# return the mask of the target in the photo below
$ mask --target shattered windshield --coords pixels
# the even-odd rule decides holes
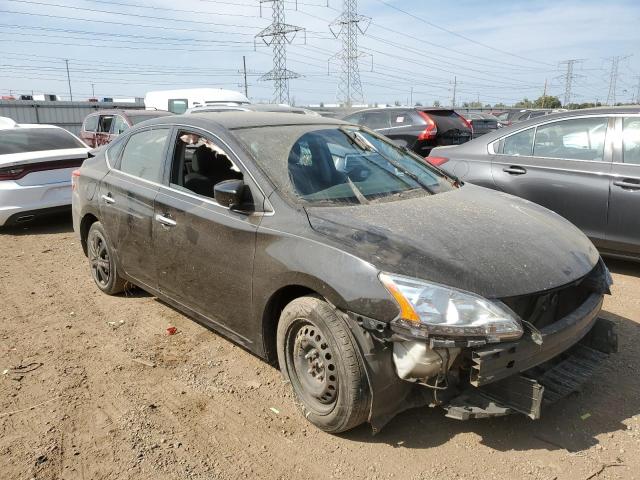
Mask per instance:
[[[234,135],[244,144],[279,190],[294,199],[313,204],[365,204],[378,201],[390,201],[394,199],[435,194],[456,188],[454,181],[409,151],[396,146],[380,136],[358,127],[344,126],[295,125],[245,128],[233,130]]]

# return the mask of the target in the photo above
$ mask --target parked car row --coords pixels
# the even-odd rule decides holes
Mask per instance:
[[[118,294],[134,284],[280,367],[305,418],[326,432],[339,433],[367,421],[377,430],[404,408],[440,405],[449,417],[463,420],[518,412],[539,419],[543,406],[574,392],[617,346],[613,323],[598,317],[605,295],[610,293],[611,277],[593,241],[606,253],[640,258],[637,212],[640,173],[640,109],[600,109],[551,115],[490,132],[472,140],[473,125],[455,111],[444,109],[370,109],[354,113],[344,121],[264,107],[227,111],[212,105],[198,107],[183,115],[152,111],[145,121],[132,121],[133,112],[98,112],[92,116],[111,115],[110,133],[117,117],[128,118],[127,128],[106,139],[110,143],[90,152],[83,141],[58,127],[19,125],[7,119],[0,121],[0,219],[4,224],[29,220],[34,207],[57,208],[68,204],[71,195],[73,222],[96,286],[106,294]]]
[[[85,161],[73,174],[73,223],[96,286],[106,294],[116,294],[135,284],[280,368],[305,419],[327,432],[338,433],[368,421],[377,431],[402,409],[439,404],[449,417],[462,420],[519,412],[538,419],[542,407],[575,391],[617,346],[613,323],[598,317],[612,280],[593,243],[567,220],[534,203],[464,182],[429,164],[421,155],[359,124],[308,115],[256,112],[213,112],[159,117],[134,126]],[[435,134],[437,144],[458,142],[472,130],[455,112],[438,110],[387,112],[396,124],[413,113],[426,122],[412,129]],[[435,151],[450,151],[493,138],[497,131],[460,146]],[[578,134],[568,142],[568,149],[584,139]],[[588,136],[595,142],[601,133],[597,128]],[[409,133],[407,145],[420,133]]]

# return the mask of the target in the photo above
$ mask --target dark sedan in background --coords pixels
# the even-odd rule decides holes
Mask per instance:
[[[426,157],[435,146],[462,144],[470,140],[473,134],[472,124],[462,116],[450,109],[434,108],[414,108],[400,107],[398,108],[387,108],[369,109],[353,113],[345,117],[345,121],[365,126],[391,139],[397,144],[404,146],[421,156]]]
[[[458,147],[433,149],[429,161],[463,180],[516,195],[544,206],[563,216],[583,230],[603,253],[628,258],[640,259],[640,107],[617,107],[573,111],[554,114],[530,120],[508,128],[504,128]]]
[[[489,113],[481,112],[475,112],[458,112],[471,124],[473,131],[473,137],[475,138],[491,132],[503,126],[495,116]]]
[[[463,186],[413,153],[360,126],[310,115],[239,112],[162,117],[133,127],[74,171],[73,204],[74,230],[79,234],[96,286],[108,295],[121,292],[131,282],[279,366],[305,418],[325,431],[342,432],[368,420],[377,430],[402,409],[430,404],[443,406],[451,418],[465,419],[519,412],[538,419],[543,399],[549,403],[575,390],[616,346],[612,323],[597,317],[612,279],[594,247],[585,235],[567,221],[537,205],[469,184]]]

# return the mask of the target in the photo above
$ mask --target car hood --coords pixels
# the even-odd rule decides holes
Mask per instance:
[[[565,285],[586,275],[597,263],[599,254],[589,239],[573,225],[555,213],[528,201],[506,194],[468,184],[458,189],[435,195],[386,203],[340,207],[310,207],[306,209],[313,230],[330,238],[346,251],[363,259],[383,271],[410,276],[474,292],[489,298],[502,298],[537,292]]]

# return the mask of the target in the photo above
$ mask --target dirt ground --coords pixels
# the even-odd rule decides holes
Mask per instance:
[[[401,414],[375,437],[367,425],[337,437],[323,433],[306,423],[294,406],[290,391],[276,369],[141,291],[112,298],[100,293],[93,283],[88,266],[67,216],[28,227],[0,232],[0,382],[0,478],[5,479],[305,479],[309,478],[426,479],[478,478],[489,479],[640,479],[640,265],[609,260],[615,283],[612,296],[606,299],[603,315],[617,322],[620,348],[582,392],[546,410],[539,422],[520,416],[462,422],[445,418],[441,410],[417,409]],[[165,333],[169,325],[177,326],[178,334],[169,336]]]

